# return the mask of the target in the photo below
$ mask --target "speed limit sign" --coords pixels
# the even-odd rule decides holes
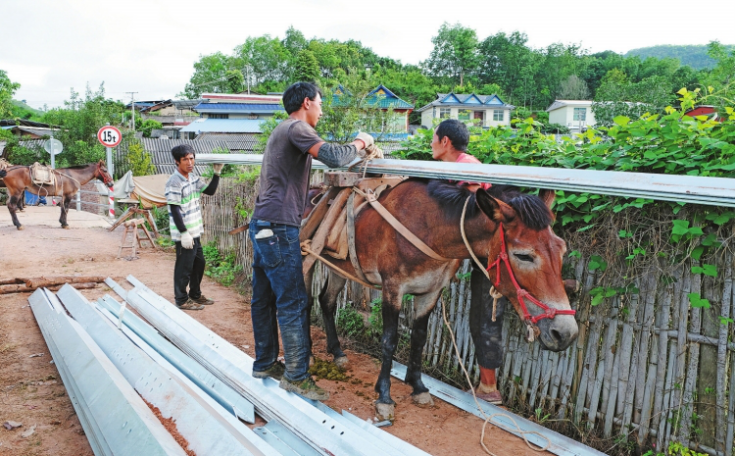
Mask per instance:
[[[121,132],[116,128],[112,126],[103,126],[98,132],[97,137],[101,144],[107,147],[114,147],[118,145],[121,141],[122,137]]]

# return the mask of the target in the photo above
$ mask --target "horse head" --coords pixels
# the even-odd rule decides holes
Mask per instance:
[[[113,180],[106,167],[104,160],[100,160],[97,164],[97,166],[94,177],[98,178],[103,181],[105,185],[109,188],[113,188]]]
[[[542,191],[539,197],[520,193],[505,202],[490,195],[480,188],[476,194],[476,204],[498,227],[491,240],[488,252],[488,272],[495,289],[508,298],[521,318],[539,339],[543,346],[554,351],[564,350],[574,341],[578,333],[578,326],[571,308],[562,278],[562,266],[566,243],[553,232],[550,226],[554,218],[550,209],[554,199],[554,192]]]

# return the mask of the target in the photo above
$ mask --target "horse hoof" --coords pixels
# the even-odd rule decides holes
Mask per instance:
[[[349,364],[349,361],[347,356],[341,356],[336,358],[335,357],[334,363],[337,367],[343,370],[347,368]]]
[[[24,226],[19,226],[18,225],[17,230],[23,230],[25,229]]]
[[[63,230],[64,229],[68,229],[66,230],[70,229],[69,225],[62,225]]]
[[[376,414],[379,422],[380,421],[390,420],[393,424],[395,417],[394,413],[395,411],[395,405],[391,404],[375,403]]]
[[[430,407],[434,406],[434,402],[429,392],[425,392],[414,395],[412,395],[412,399],[415,405],[422,407]]]

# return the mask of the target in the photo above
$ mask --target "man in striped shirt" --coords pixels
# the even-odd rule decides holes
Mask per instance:
[[[205,260],[200,240],[203,230],[203,224],[200,206],[200,194],[214,195],[218,185],[222,164],[213,164],[214,176],[207,186],[200,177],[193,174],[195,158],[195,151],[191,145],[183,144],[173,148],[171,152],[178,168],[168,180],[165,187],[165,195],[168,207],[171,238],[175,243],[176,251],[176,258],[174,272],[174,281],[175,303],[181,310],[199,310],[215,302],[203,296],[200,287],[205,268]]]

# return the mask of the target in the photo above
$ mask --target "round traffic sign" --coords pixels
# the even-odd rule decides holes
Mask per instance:
[[[55,139],[50,139],[45,141],[43,145],[44,148],[49,154],[56,155],[63,151],[63,144],[59,140]]]
[[[107,147],[114,147],[118,145],[122,139],[122,135],[120,131],[116,128],[112,126],[103,126],[98,132],[97,137],[100,143]]]

